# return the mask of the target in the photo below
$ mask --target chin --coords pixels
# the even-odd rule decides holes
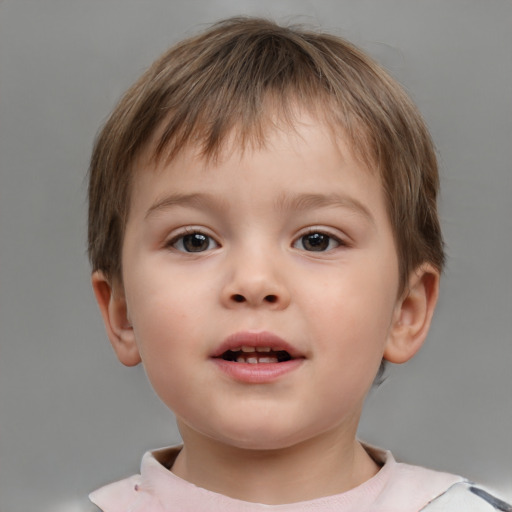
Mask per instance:
[[[222,434],[221,436],[216,435],[212,436],[221,442],[232,447],[245,450],[266,451],[285,449],[300,443],[308,439],[308,436],[304,433],[298,432],[292,428],[285,428],[277,426],[266,425],[255,428],[245,428],[241,430],[229,428],[221,430]]]

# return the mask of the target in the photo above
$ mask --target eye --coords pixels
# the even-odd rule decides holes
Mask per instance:
[[[294,247],[308,251],[318,252],[322,252],[334,249],[342,245],[340,240],[327,234],[320,232],[312,232],[302,236],[294,243]]]
[[[168,245],[179,251],[191,253],[204,252],[218,247],[217,242],[212,237],[200,232],[191,232],[172,239]]]

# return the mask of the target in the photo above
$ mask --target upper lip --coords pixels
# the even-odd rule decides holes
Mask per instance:
[[[227,337],[213,353],[211,357],[220,357],[226,352],[239,350],[243,347],[250,347],[259,348],[266,347],[270,348],[274,351],[286,351],[293,358],[303,358],[304,356],[300,351],[278,336],[270,332],[264,331],[245,331],[235,333]]]

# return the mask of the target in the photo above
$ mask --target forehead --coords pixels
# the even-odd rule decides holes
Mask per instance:
[[[217,133],[214,126],[216,121],[209,119],[195,119],[189,126],[183,125],[174,126],[175,121],[172,113],[158,125],[137,159],[134,168],[140,170],[168,165],[183,152],[192,153],[209,164],[216,164],[235,152],[242,156],[248,151],[252,151],[270,146],[283,134],[294,134],[300,137],[305,126],[321,126],[327,136],[336,144],[343,143],[343,151],[348,151],[369,169],[378,169],[376,152],[371,141],[373,140],[368,126],[363,126],[360,120],[340,112],[340,107],[333,98],[325,95],[302,100],[294,99],[294,94],[290,92],[291,97],[281,98],[276,94],[269,93],[265,95],[257,116],[251,116],[247,119],[241,118],[231,123],[225,123]],[[172,131],[176,132],[176,137],[169,136]]]
[[[332,126],[307,113],[302,113],[293,124],[268,119],[264,138],[240,144],[240,134],[234,130],[215,155],[205,155],[200,145],[189,144],[171,159],[155,158],[151,154],[139,163],[133,180],[131,208],[157,210],[163,205],[183,203],[185,198],[188,205],[197,205],[202,201],[210,200],[213,195],[225,195],[223,200],[235,204],[238,196],[246,196],[247,202],[255,196],[273,197],[273,205],[307,205],[311,208],[334,204],[342,191],[345,202],[355,204],[362,190],[366,191],[366,196],[374,195],[372,202],[382,204],[382,189],[379,176],[355,155],[350,142],[344,134],[335,131]]]

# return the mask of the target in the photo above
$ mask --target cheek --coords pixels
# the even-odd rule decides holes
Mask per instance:
[[[342,273],[321,288],[320,297],[310,297],[308,301],[310,328],[320,346],[332,353],[337,353],[341,356],[351,353],[351,360],[363,360],[373,353],[376,361],[380,360],[391,324],[396,298],[396,281],[393,272],[375,271],[363,265],[359,273],[352,268],[350,272]]]
[[[139,323],[143,322],[151,324],[155,322],[161,323],[167,320],[178,320],[186,316],[193,303],[198,303],[201,296],[197,289],[197,282],[185,272],[178,272],[161,257],[149,257],[145,259],[140,258],[138,263],[131,266],[136,271],[127,272],[126,293],[128,305],[131,310],[133,320]]]
[[[148,280],[142,283],[133,283],[132,287],[127,289],[127,298],[130,317],[134,331],[135,338],[144,365],[148,370],[162,359],[173,361],[173,355],[177,350],[186,348],[188,344],[180,343],[187,328],[194,328],[193,323],[190,318],[190,307],[181,295],[171,286],[157,286]]]
[[[202,339],[197,331],[197,323],[190,313],[190,307],[178,300],[174,301],[165,300],[161,297],[154,297],[150,300],[142,301],[138,306],[137,315],[133,323],[136,341],[138,346],[144,369],[153,388],[162,401],[170,408],[180,408],[183,392],[183,385],[190,377],[190,369],[193,361],[197,362],[198,354],[201,354],[201,347]]]

